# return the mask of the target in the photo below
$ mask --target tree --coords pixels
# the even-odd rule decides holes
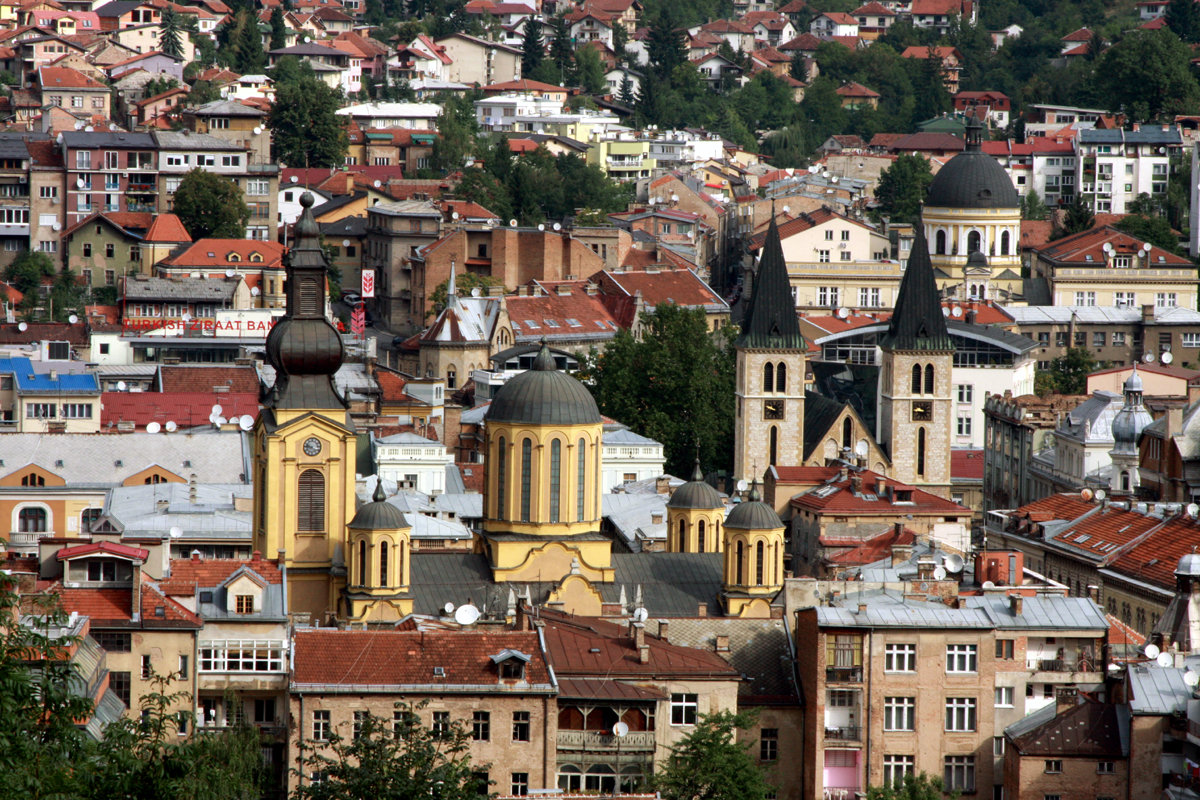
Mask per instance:
[[[576,82],[588,93],[594,95],[602,95],[607,93],[607,83],[605,77],[605,72],[598,53],[595,48],[585,45],[574,52]]]
[[[632,109],[636,101],[636,96],[634,90],[633,85],[628,73],[624,73],[620,84],[617,102],[626,108]]]
[[[270,46],[272,50],[282,49],[287,47],[287,28],[285,22],[283,11],[281,6],[276,6],[272,11],[270,18],[271,34]]]
[[[617,58],[618,63],[625,63],[628,59],[626,48],[628,44],[629,33],[623,22],[614,19],[612,26],[612,48]]]
[[[1089,206],[1077,195],[1072,203],[1066,207],[1062,222],[1061,231],[1062,236],[1070,236],[1091,229],[1095,223],[1094,216]]]
[[[660,77],[668,77],[676,67],[687,61],[687,47],[682,31],[676,29],[665,12],[660,12],[651,25],[647,39],[647,52],[649,63],[657,72]]]
[[[437,800],[477,800],[488,793],[476,775],[469,754],[471,737],[461,720],[452,720],[448,730],[434,731],[422,726],[420,713],[426,705],[397,702],[394,707],[401,713],[395,721],[366,714],[352,738],[334,731],[327,742],[302,742],[300,746],[300,767],[292,771],[303,779],[293,796],[299,800],[358,800],[363,797],[378,800],[403,800],[428,797]],[[321,782],[311,782],[306,779],[316,771],[324,775]]]
[[[921,156],[900,154],[890,167],[882,172],[876,191],[876,199],[879,204],[879,212],[896,222],[904,221],[916,223],[920,208],[932,178],[931,168],[928,160]]]
[[[750,714],[723,711],[714,714],[702,715],[694,729],[673,748],[663,769],[655,773],[651,780],[652,786],[667,800],[764,800],[772,789],[766,780],[763,771],[749,754],[749,745],[736,742],[736,731],[749,729],[755,721]]]
[[[1179,239],[1166,219],[1160,216],[1149,214],[1133,212],[1116,222],[1113,227],[1152,245],[1175,254],[1180,254]]]
[[[159,49],[168,55],[183,59],[183,50],[181,42],[181,27],[179,13],[169,6],[161,13],[161,33],[159,41]]]
[[[348,136],[342,121],[335,113],[343,103],[342,93],[319,80],[311,78],[276,85],[276,94],[267,118],[267,125],[272,133],[272,146],[275,159],[293,167],[331,168],[343,164],[348,147]]]
[[[248,10],[240,13],[237,25],[238,33],[236,43],[237,52],[235,64],[237,71],[241,74],[260,74],[264,72],[267,63],[262,41],[262,33],[259,27],[258,19],[255,12]]]
[[[603,353],[593,358],[587,369],[591,389],[602,412],[663,443],[668,473],[686,474],[698,453],[706,467],[725,470],[732,466],[733,421],[734,351],[730,343],[731,332],[709,332],[704,309],[685,309],[668,302],[641,316],[642,333],[638,339],[628,330],[620,331]]]
[[[1045,220],[1048,210],[1035,189],[1031,188],[1027,194],[1021,200],[1021,213],[1022,219],[1029,220]]]
[[[558,80],[553,83],[560,85],[567,85],[569,79],[572,75],[573,57],[573,49],[569,26],[563,14],[559,14],[554,17],[551,23],[553,38],[549,45],[550,57],[558,73]]]
[[[1059,394],[1078,395],[1086,392],[1087,376],[1096,369],[1096,363],[1089,349],[1085,347],[1070,347],[1066,354],[1053,360],[1048,375],[1048,386],[1051,392]]]
[[[489,288],[495,286],[503,286],[503,280],[490,276],[461,271],[456,273],[455,284],[458,297],[468,296],[474,288],[479,288],[485,295]],[[435,288],[429,298],[429,302],[436,308],[445,307],[449,278],[439,284]],[[430,316],[436,312],[431,310],[425,316]]]
[[[4,274],[4,280],[28,297],[33,296],[36,300],[36,295],[43,283],[43,279],[55,275],[54,263],[46,252],[26,250],[21,252],[6,268]]]
[[[807,83],[808,79],[808,72],[806,59],[802,52],[797,49],[792,56],[789,65],[789,75],[795,80],[801,83]]]
[[[1104,50],[1105,44],[1103,37],[1099,31],[1095,31],[1089,40],[1088,45],[1087,58],[1091,61],[1097,61]]]
[[[918,72],[912,81],[917,94],[913,117],[913,122],[922,122],[932,119],[950,111],[952,107],[952,100],[944,83],[942,59],[931,54],[927,59],[917,60]]]
[[[243,199],[242,191],[232,180],[196,167],[185,175],[175,195],[173,212],[177,215],[194,241],[204,238],[240,239],[245,237],[246,225],[250,218],[250,211]]]
[[[946,793],[942,778],[922,772],[917,775],[907,774],[902,781],[883,786],[868,787],[867,800],[943,800],[947,797],[953,800],[961,795],[957,789]]]
[[[1193,0],[1169,0],[1165,14],[1165,21],[1168,28],[1185,43],[1194,43],[1200,40],[1200,11]]]
[[[437,122],[438,137],[433,146],[433,162],[437,170],[444,174],[463,169],[466,159],[473,154],[478,143],[478,125],[474,112],[474,106],[471,99],[455,94],[444,100]]]
[[[523,76],[531,76],[544,59],[544,45],[541,33],[541,24],[537,18],[531,17],[526,19],[522,46],[521,67]]]
[[[1098,87],[1104,91],[1101,97],[1112,110],[1126,110],[1133,121],[1145,122],[1177,113],[1188,113],[1200,100],[1200,88],[1190,68],[1191,50],[1172,32],[1164,30],[1137,30],[1127,35],[1103,53],[1096,73]]]

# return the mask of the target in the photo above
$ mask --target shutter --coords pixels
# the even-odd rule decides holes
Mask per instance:
[[[318,287],[316,279],[307,278],[303,278],[300,285],[299,313],[305,315],[315,315],[321,313]]]
[[[323,532],[325,528],[325,480],[323,475],[320,471],[313,469],[303,471],[299,478],[298,495],[298,530],[304,532]]]

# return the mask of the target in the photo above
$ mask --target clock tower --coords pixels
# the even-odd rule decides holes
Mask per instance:
[[[888,451],[892,464],[891,478],[946,498],[950,496],[950,451],[953,404],[951,376],[955,346],[949,335],[937,288],[923,228],[918,224],[916,238],[887,331],[881,339],[882,360],[879,393],[879,441]]]
[[[761,249],[761,258],[739,335],[736,340],[735,480],[756,480],[771,465],[801,465],[803,457],[805,342],[800,330],[778,229],[773,215]]]

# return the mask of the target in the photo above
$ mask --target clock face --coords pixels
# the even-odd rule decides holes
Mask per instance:
[[[321,452],[322,446],[321,442],[316,438],[308,438],[303,445],[303,450],[306,455],[311,456],[315,456]]]
[[[784,405],[782,401],[768,401],[764,403],[764,418],[778,420],[784,418]]]
[[[925,402],[914,402],[912,405],[912,421],[932,421],[932,408],[930,404]]]

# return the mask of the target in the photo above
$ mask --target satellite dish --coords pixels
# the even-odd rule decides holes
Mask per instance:
[[[125,391],[128,385],[123,381],[118,381],[117,386],[117,391]]]
[[[263,130],[261,126],[256,126],[253,130],[254,134],[257,135],[261,134]]]
[[[190,322],[192,318],[190,314],[188,313],[184,313],[181,319],[185,322]]]
[[[379,180],[375,180],[373,184],[375,188],[380,188],[381,186],[381,181]]]
[[[56,138],[56,143],[60,144],[61,145],[63,141],[64,137],[62,133],[59,133]]]
[[[850,315],[849,309],[845,307],[842,307],[837,310],[836,315],[839,319],[847,319]]]
[[[553,230],[557,232],[557,231],[561,231],[562,227],[560,223],[556,222],[553,225]]]
[[[1189,517],[1195,518],[1200,512],[1200,505],[1195,503],[1191,503],[1186,507],[1186,511]]]
[[[82,130],[83,126],[83,122],[76,122],[74,125],[74,129],[77,131]]]
[[[951,313],[949,308],[944,307],[943,306],[942,311],[944,317],[948,317],[952,314]]]
[[[249,415],[244,415],[238,418],[238,423],[241,430],[246,431],[250,431],[254,424],[254,419]]]
[[[944,565],[947,571],[954,573],[961,571],[964,565],[964,559],[958,555],[953,554],[947,556],[945,559]]]
[[[345,239],[341,242],[343,247],[348,247],[351,245],[351,241],[349,239]]]
[[[290,177],[290,182],[294,184],[299,182],[298,181],[298,176],[294,175]]]
[[[1169,653],[1164,652],[1159,655],[1156,660],[1157,664],[1161,667],[1171,667],[1174,662],[1173,656]]]
[[[56,222],[52,224],[52,229],[57,232],[62,230],[62,226],[60,222]]]
[[[1168,364],[1172,363],[1173,359],[1173,355],[1168,351],[1162,353],[1160,359],[1163,364]]]
[[[933,574],[934,579],[938,581],[944,580],[947,576],[947,570],[943,567],[940,566],[934,569]]]
[[[234,277],[236,273],[234,269],[230,268],[225,271],[225,276],[228,278]]]
[[[1152,247],[1152,245],[1148,242],[1143,244],[1142,250],[1147,253],[1151,251]]]
[[[71,325],[78,323],[78,316],[73,314],[68,317],[68,320]]]
[[[860,440],[855,448],[855,454],[861,457],[866,457],[869,452],[869,446],[865,440]]]
[[[217,415],[216,419],[214,424],[218,425],[218,426],[226,424],[228,421],[226,417]]]
[[[1085,488],[1080,491],[1080,497],[1085,501],[1089,501],[1093,499],[1094,494],[1092,490],[1087,488]]]
[[[457,220],[461,217],[457,211],[453,211],[451,217],[452,215],[452,220]]]
[[[676,202],[679,200],[679,196],[676,194],[672,194],[671,196],[671,200],[672,202]]]
[[[306,35],[303,40],[306,44],[307,43],[311,42],[311,37]]]
[[[146,433],[156,434],[160,432],[161,428],[160,424],[156,422],[150,422],[146,427]]]
[[[180,538],[183,534],[183,529],[177,526],[172,526],[169,531],[170,538]]]
[[[480,287],[474,287],[471,291],[471,296],[477,298],[481,296],[482,292]]]
[[[173,421],[168,421],[165,426],[167,432],[174,432],[177,428],[177,424]]]
[[[828,179],[830,178],[832,173],[828,171],[825,171],[822,175],[823,178]]]
[[[1094,493],[1095,499],[1098,501],[1103,501],[1107,496],[1106,490],[1101,489],[1097,489]]]
[[[515,219],[510,219],[509,222],[509,226],[515,228],[517,225],[517,220]]]
[[[454,613],[455,621],[459,624],[465,626],[475,623],[480,618],[480,611],[473,605],[468,604],[459,607]]]
[[[955,306],[951,311],[951,315],[956,318],[962,317],[963,313],[961,307]]]
[[[736,487],[739,492],[743,492],[747,489],[749,485],[746,480],[742,479],[737,482]]]
[[[1107,668],[1107,669],[1110,674],[1114,674],[1119,671],[1121,667],[1115,663],[1110,663]]]
[[[1143,355],[1142,359],[1144,363],[1153,363],[1155,360],[1155,356],[1153,352],[1148,352]]]
[[[217,404],[212,407],[211,412],[213,416],[218,416],[223,413],[223,409],[221,405]]]
[[[1159,647],[1153,644],[1147,644],[1142,651],[1147,658],[1155,659],[1160,655],[1160,651]]]
[[[613,727],[613,733],[616,737],[621,738],[625,736],[629,733],[629,727],[624,721],[618,721]]]
[[[545,228],[545,225],[543,224],[539,224],[538,226],[538,230],[544,232]]]
[[[1185,684],[1191,687],[1194,687],[1200,684],[1200,673],[1197,673],[1189,669],[1185,671],[1183,678]]]
[[[782,209],[783,213],[786,214],[790,213],[790,207],[789,205],[785,205]]]
[[[20,322],[18,326],[18,329],[23,332],[27,330],[28,328],[28,324],[24,322]]]
[[[445,613],[450,614],[454,613],[455,609],[453,603],[447,602],[444,607]]]
[[[632,616],[634,622],[645,622],[648,617],[648,611],[644,607],[640,607],[635,609]]]
[[[839,177],[835,175],[830,179],[832,183],[837,183],[839,179]]]
[[[259,296],[261,292],[259,288],[257,287],[252,287],[251,290],[251,295],[255,297]]]
[[[991,581],[986,581],[982,584],[982,588],[986,590],[995,588],[995,583]]]
[[[77,188],[81,189],[85,187],[85,182],[82,178],[78,178],[76,184],[77,182]]]

